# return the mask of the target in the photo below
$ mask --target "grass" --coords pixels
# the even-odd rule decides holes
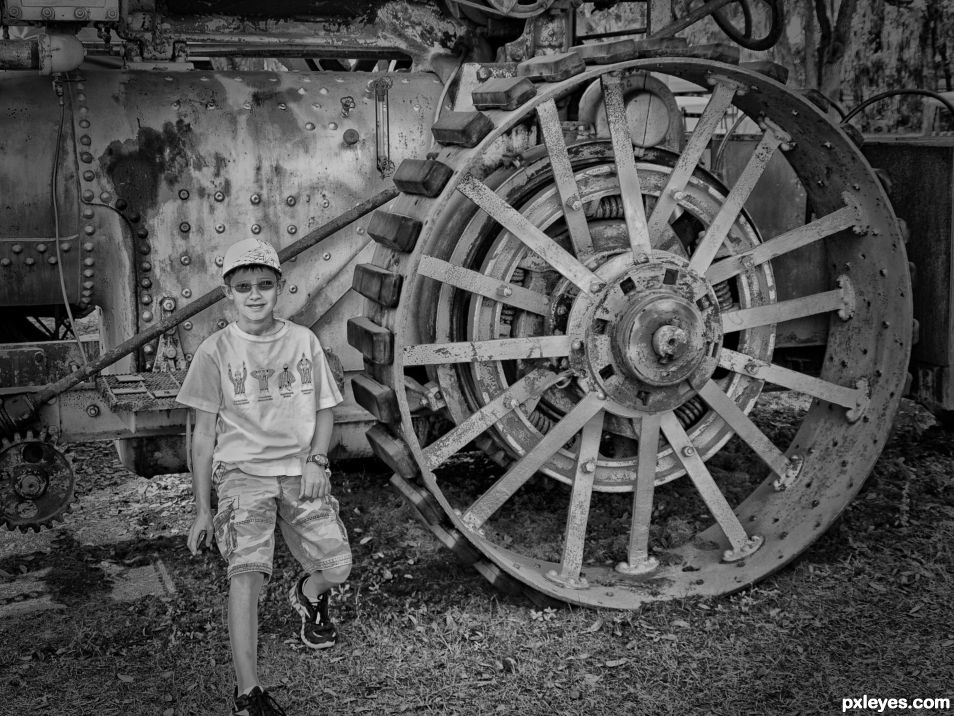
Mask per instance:
[[[294,640],[298,622],[284,600],[296,569],[282,547],[262,602],[260,659],[263,679],[290,714],[774,714],[836,714],[847,697],[954,697],[951,651],[954,646],[954,499],[954,449],[950,435],[934,427],[923,434],[904,429],[895,434],[864,490],[838,523],[792,567],[744,592],[726,598],[653,604],[632,612],[538,609],[522,598],[499,595],[437,543],[386,485],[386,475],[351,470],[337,489],[357,560],[353,575],[335,602],[342,641],[328,653],[308,653]],[[53,589],[69,609],[0,623],[0,683],[3,687],[2,714],[158,714],[172,716],[228,713],[232,683],[224,605],[227,585],[218,555],[189,556],[180,533],[188,522],[188,496],[181,489],[182,478],[163,478],[151,498],[121,506],[117,518],[140,526],[136,536],[116,544],[90,545],[76,539],[70,521],[45,548],[8,554],[0,564],[8,575],[53,565]],[[105,599],[102,563],[138,564],[160,556],[177,582],[178,594],[119,604]],[[113,463],[98,478],[120,468]]]

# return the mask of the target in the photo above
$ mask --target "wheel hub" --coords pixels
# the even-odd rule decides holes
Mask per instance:
[[[717,296],[705,279],[689,271],[685,260],[673,254],[657,251],[649,262],[634,266],[627,253],[609,260],[595,271],[606,283],[596,294],[585,294],[575,302],[567,324],[567,334],[576,337],[569,363],[584,386],[602,392],[626,414],[653,412],[674,408],[689,399],[711,376],[717,365],[716,358],[722,343],[722,331]]]
[[[35,499],[41,496],[45,492],[48,482],[46,476],[34,470],[27,468],[18,475],[15,486],[16,492],[22,497],[28,499]]]

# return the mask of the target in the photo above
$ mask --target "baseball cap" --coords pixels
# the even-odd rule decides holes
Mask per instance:
[[[255,265],[265,266],[273,269],[281,275],[280,263],[277,252],[272,245],[260,239],[252,238],[237,242],[229,247],[225,254],[222,267],[222,273],[223,277],[230,272],[240,267]]]

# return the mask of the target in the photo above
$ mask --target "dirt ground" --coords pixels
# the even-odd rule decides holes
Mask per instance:
[[[757,586],[730,597],[654,604],[629,613],[537,608],[522,598],[500,595],[435,541],[387,485],[387,476],[375,462],[353,463],[338,473],[336,488],[357,560],[352,578],[334,599],[342,641],[326,654],[308,654],[295,640],[297,621],[284,600],[297,571],[282,550],[261,605],[262,678],[291,714],[341,713],[516,714],[839,714],[843,697],[954,697],[954,438],[917,407],[906,402],[893,436],[865,488],[838,523],[795,564]],[[105,446],[79,445],[72,450],[79,486],[76,508],[60,526],[40,533],[0,532],[0,606],[25,603],[43,593],[51,608],[1,617],[0,714],[159,714],[165,716],[227,714],[232,683],[223,598],[228,585],[217,553],[191,557],[183,544],[192,506],[187,474],[142,479],[125,472]],[[176,591],[117,597],[118,575],[162,563]],[[37,588],[31,593],[8,596],[29,578]]]

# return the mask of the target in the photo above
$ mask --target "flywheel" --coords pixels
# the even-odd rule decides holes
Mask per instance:
[[[69,512],[74,493],[75,477],[69,459],[44,433],[36,436],[28,432],[25,436],[16,435],[13,440],[4,440],[0,449],[0,521],[10,529],[39,531],[43,527],[49,527]]]
[[[440,150],[426,159],[405,161],[394,177],[402,196],[373,217],[368,231],[379,244],[373,263],[357,269],[354,287],[369,298],[365,315],[349,321],[349,341],[363,352],[367,371],[353,383],[356,398],[382,421],[368,435],[373,448],[396,472],[393,481],[439,538],[497,584],[575,604],[630,609],[648,601],[734,592],[781,568],[821,535],[859,490],[885,442],[902,392],[911,338],[910,282],[903,243],[882,190],[856,147],[811,104],[769,77],[727,64],[689,58],[654,58],[589,68],[560,81],[492,80],[473,92],[476,111],[446,115],[433,128]],[[634,146],[622,91],[632,73],[709,87],[709,101],[680,152]],[[750,213],[749,199],[774,156],[788,161],[808,199],[803,224],[774,235],[764,235]],[[727,186],[705,169],[705,154],[734,106],[762,131],[736,180]],[[820,365],[802,370],[775,362],[778,325],[808,316],[824,326]],[[824,247],[825,264],[801,295],[778,297],[777,260],[807,246]],[[578,139],[563,121],[592,82],[599,82],[608,136]],[[499,466],[482,480],[461,480],[458,457],[477,447]],[[499,148],[514,133],[543,139],[515,157]],[[445,417],[437,431],[419,428],[424,407]],[[778,412],[780,389],[793,398],[789,412]]]

